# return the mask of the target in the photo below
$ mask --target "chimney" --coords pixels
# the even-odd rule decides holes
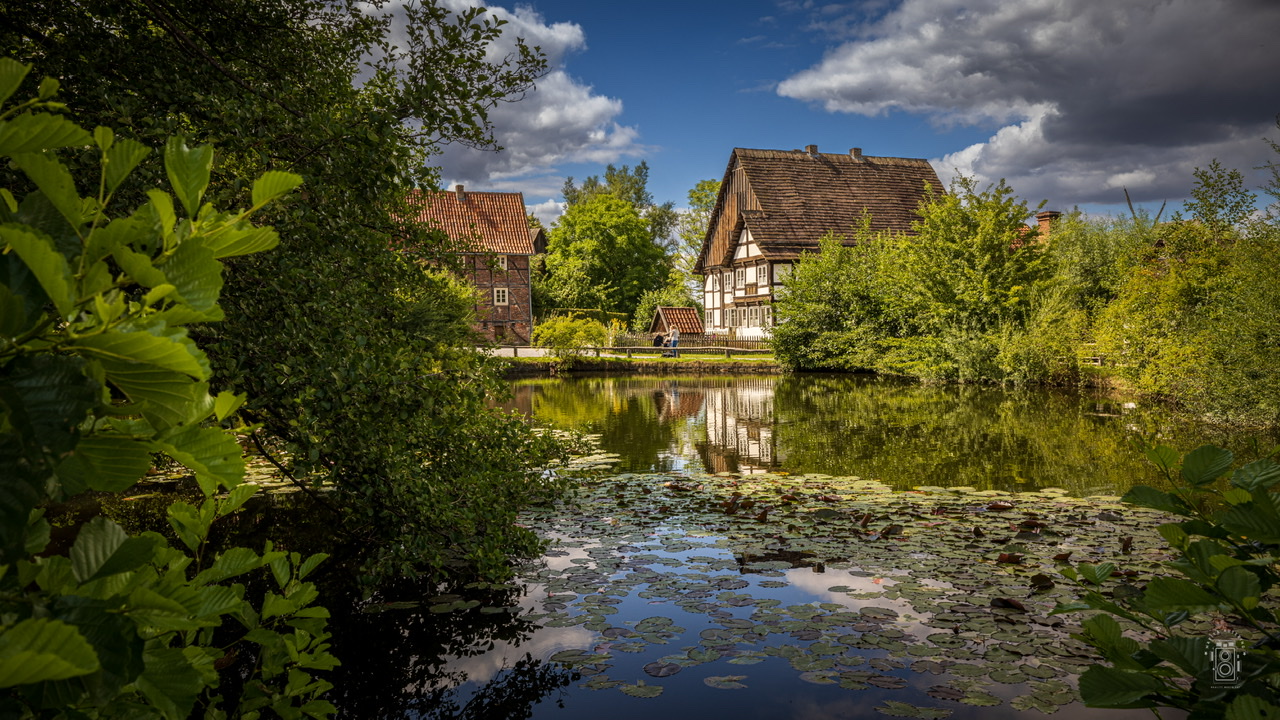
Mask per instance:
[[[1061,216],[1062,213],[1058,211],[1040,211],[1036,215],[1039,233],[1042,238],[1046,238],[1049,236],[1052,222]]]
[[[810,155],[818,155],[818,147],[816,144],[806,145],[805,150]]]
[[[464,202],[466,198],[463,184],[456,184],[455,187],[455,191],[456,197],[459,202]]]
[[[855,147],[850,149],[849,154],[854,160],[859,161],[863,161],[862,148]]]

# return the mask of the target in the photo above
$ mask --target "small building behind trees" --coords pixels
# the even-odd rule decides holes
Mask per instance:
[[[658,333],[669,334],[672,329],[678,329],[681,335],[702,335],[704,331],[702,320],[698,315],[698,309],[691,307],[681,307],[661,306],[656,309],[648,331],[650,333]]]
[[[429,192],[415,191],[410,204],[418,210],[414,220],[442,231],[455,243],[461,256],[465,276],[478,289],[477,330],[485,337],[499,343],[529,345],[533,324],[532,298],[530,272],[531,258],[539,244],[545,250],[545,233],[540,229],[530,229],[522,193],[468,191],[460,184],[452,191]]]
[[[938,193],[943,190],[935,171],[925,159],[864,156],[859,147],[842,154],[820,153],[814,144],[802,150],[787,151],[737,148],[732,150],[695,270],[704,277],[704,326],[708,334],[731,334],[742,339],[757,339],[768,335],[772,320],[771,298],[795,260],[805,251],[817,252],[820,239],[829,232],[846,236],[869,213],[872,230],[910,233],[920,203],[926,198],[926,185]]]

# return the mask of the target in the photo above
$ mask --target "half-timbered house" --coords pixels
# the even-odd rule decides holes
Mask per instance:
[[[848,235],[865,213],[870,213],[871,230],[909,233],[927,185],[940,192],[942,188],[935,172],[925,159],[864,156],[858,147],[843,154],[820,153],[816,145],[790,151],[735,148],[731,154],[695,270],[704,276],[704,325],[707,333],[730,334],[745,340],[766,337],[772,324],[771,298],[795,260],[805,251],[817,251],[820,239],[829,232]]]
[[[410,204],[418,211],[415,220],[442,231],[453,240],[461,255],[465,275],[478,289],[477,330],[485,337],[499,343],[529,345],[533,322],[530,263],[536,244],[545,242],[545,235],[529,227],[522,193],[468,191],[460,184],[453,191],[431,192],[415,192]]]

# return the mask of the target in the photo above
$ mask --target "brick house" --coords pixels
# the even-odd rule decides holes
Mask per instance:
[[[829,232],[848,234],[866,211],[871,214],[871,230],[910,233],[915,211],[925,197],[926,184],[939,192],[943,189],[933,168],[923,159],[863,156],[860,147],[843,154],[820,153],[814,144],[803,150],[786,151],[736,148],[732,151],[695,270],[704,276],[704,326],[708,334],[731,334],[744,340],[766,337],[773,322],[770,299],[795,260],[805,251],[817,251],[820,239]]]
[[[545,245],[545,235],[529,227],[522,193],[466,191],[461,184],[452,191],[431,192],[415,191],[409,203],[418,210],[415,221],[443,231],[460,247],[465,276],[478,290],[476,330],[486,338],[502,344],[529,345],[533,325],[530,261],[539,240]]]

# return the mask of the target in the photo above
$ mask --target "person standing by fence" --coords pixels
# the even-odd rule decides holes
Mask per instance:
[[[678,346],[679,336],[680,335],[678,327],[672,327],[670,333],[670,345],[672,349],[673,357],[679,358],[677,346]]]

